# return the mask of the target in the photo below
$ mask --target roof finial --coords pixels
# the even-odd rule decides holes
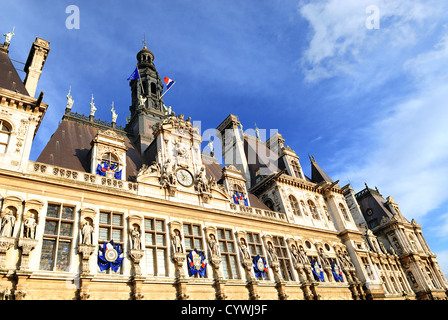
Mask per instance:
[[[146,45],[147,41],[146,40],[145,32],[144,34],[144,38],[142,42],[142,43],[145,49],[146,47],[147,49]]]

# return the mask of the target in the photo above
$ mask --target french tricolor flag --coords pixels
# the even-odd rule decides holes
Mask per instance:
[[[164,79],[164,83],[165,81],[167,88],[166,86],[167,90],[171,88],[170,87],[176,82],[171,79],[167,77],[165,77]]]

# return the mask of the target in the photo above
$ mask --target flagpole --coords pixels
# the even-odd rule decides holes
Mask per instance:
[[[161,100],[165,93],[169,91],[174,85],[176,82],[175,80],[172,85],[169,87],[171,88],[169,88],[160,96],[159,100]]]
[[[138,65],[137,63],[136,67],[139,78],[139,81],[141,85],[142,91],[143,95],[144,94],[144,90],[143,85],[141,79],[140,73],[139,72]]]

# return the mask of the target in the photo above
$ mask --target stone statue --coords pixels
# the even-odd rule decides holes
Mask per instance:
[[[66,97],[67,99],[67,103],[66,107],[67,109],[71,109],[74,103],[74,101],[71,95],[70,96],[71,90],[71,85],[69,88],[69,91]]]
[[[112,119],[112,123],[116,123],[117,117],[118,116],[114,109],[114,102],[112,102],[111,107]]]
[[[92,242],[93,227],[90,223],[89,220],[86,219],[83,224],[82,229],[82,244],[92,245]]]
[[[10,44],[12,38],[15,34],[14,31],[15,27],[13,27],[12,31],[8,32],[9,33],[4,34],[5,38],[5,42],[4,43],[8,45]]]
[[[207,180],[205,176],[205,168],[203,167],[202,166],[198,174],[197,175],[196,182],[197,180],[197,191],[201,193],[207,193],[209,192],[209,188]]]
[[[256,124],[255,125],[255,133],[257,138],[260,138],[259,130]]]
[[[301,246],[299,246],[299,257],[302,263],[307,264],[305,263],[309,263],[309,260],[303,247]]]
[[[0,235],[6,237],[11,237],[13,232],[13,229],[16,219],[14,215],[14,213],[11,209],[7,209],[7,211],[1,222],[1,227],[2,227]]]
[[[213,154],[214,152],[214,147],[213,142],[211,139],[208,143],[208,146],[210,150],[210,153]]]
[[[27,238],[34,239],[35,237],[35,229],[37,224],[36,223],[36,218],[34,214],[32,214],[25,220],[24,225],[24,237]]]
[[[179,230],[176,229],[174,230],[175,234],[173,237],[172,243],[173,247],[174,253],[184,253],[181,236]]]
[[[272,242],[268,242],[268,253],[271,259],[271,262],[278,262],[278,257],[275,251],[275,247],[274,249]]]
[[[171,115],[172,111],[172,107],[171,106],[167,107],[164,103],[163,106],[163,110],[165,115]]]
[[[221,257],[220,249],[219,244],[215,237],[215,235],[211,233],[209,236],[209,242],[208,242],[212,255],[213,258],[217,258]]]
[[[97,109],[95,106],[94,101],[93,103],[94,99],[93,94],[92,95],[90,106],[90,115],[93,116],[94,116],[95,113]]]
[[[134,249],[141,249],[141,244],[140,233],[137,226],[134,226],[134,228],[130,230],[131,240],[131,248]]]
[[[251,256],[248,250],[245,239],[243,238],[241,238],[240,241],[240,249],[243,257],[243,261],[245,259],[251,259]]]
[[[299,253],[295,245],[293,244],[291,244],[290,249],[291,247],[291,252],[294,259],[295,264],[296,263],[300,263],[301,262],[300,260]]]
[[[139,102],[139,106],[144,106],[147,99],[148,98],[141,96],[143,95],[139,95],[138,102]]]

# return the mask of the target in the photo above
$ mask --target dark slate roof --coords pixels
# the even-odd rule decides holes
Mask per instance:
[[[311,162],[311,181],[315,183],[318,183],[324,181],[332,183],[333,181],[320,167],[313,159]]]
[[[98,132],[100,128],[85,123],[64,119],[51,137],[49,141],[36,161],[39,162],[83,172],[90,172],[90,158],[91,142]],[[129,149],[127,150],[126,171],[126,180],[134,181],[138,172],[142,165],[142,160],[140,155],[127,136],[124,136],[125,146]]]
[[[17,72],[8,55],[4,50],[0,50],[0,87],[29,96],[29,94],[26,89],[24,84]]]

